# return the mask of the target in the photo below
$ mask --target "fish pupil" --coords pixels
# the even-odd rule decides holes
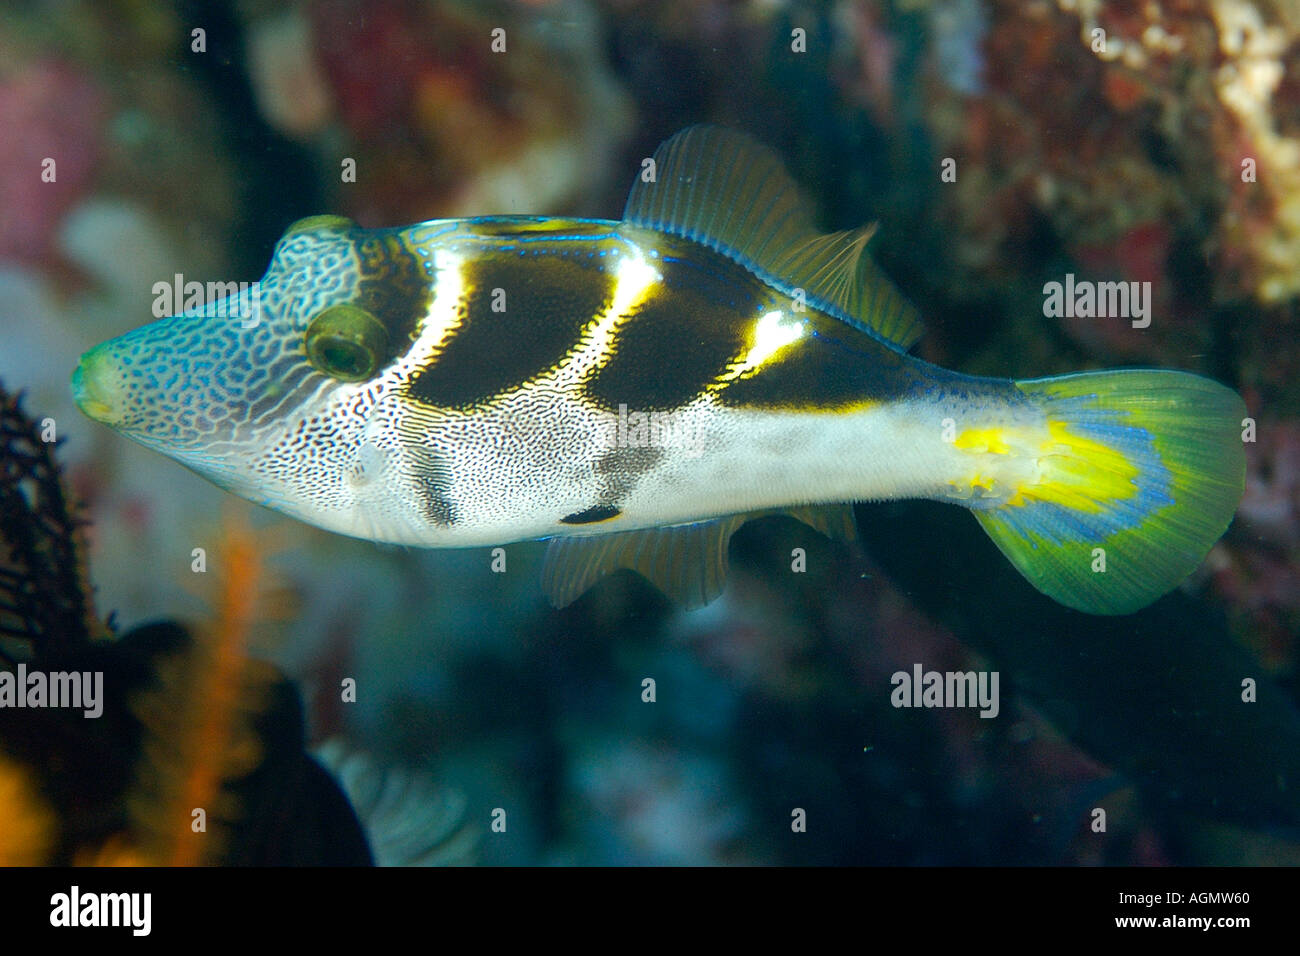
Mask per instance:
[[[334,377],[349,380],[362,379],[370,373],[373,359],[362,345],[340,338],[333,338],[318,345],[318,357],[323,370]]]

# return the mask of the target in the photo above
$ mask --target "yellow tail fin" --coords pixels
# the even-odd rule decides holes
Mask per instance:
[[[1137,611],[1175,587],[1193,571],[1229,524],[1243,492],[1245,464],[1241,435],[1246,408],[1235,392],[1210,380],[1183,372],[1152,370],[1118,370],[1016,382],[1021,391],[1044,408],[1051,438],[1038,460],[1039,479],[999,507],[974,513],[999,548],[1038,590],[1071,607],[1091,613],[1120,614]]]

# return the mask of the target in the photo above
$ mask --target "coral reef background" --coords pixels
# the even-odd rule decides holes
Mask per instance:
[[[307,740],[347,739],[320,751],[363,816],[390,820],[390,836],[370,841],[378,862],[595,863],[1238,863],[1300,861],[1298,633],[1300,618],[1300,12],[1286,0],[685,0],[496,0],[267,1],[35,0],[0,8],[0,381],[25,392],[28,415],[55,423],[68,484],[81,506],[94,615],[63,596],[104,642],[158,619],[186,622],[201,654],[205,632],[233,633],[214,594],[249,569],[274,600],[257,612],[238,655],[271,661],[303,694]],[[177,273],[202,280],[257,279],[283,226],[304,215],[341,212],[370,227],[489,212],[617,217],[640,160],[680,127],[704,120],[743,128],[781,152],[831,230],[880,221],[871,251],[928,318],[925,358],[972,373],[1020,377],[1129,363],[1197,370],[1238,388],[1255,419],[1246,496],[1233,527],[1182,591],[1132,619],[1104,620],[1067,612],[1032,594],[963,513],[925,504],[857,507],[865,549],[834,544],[783,518],[751,523],[734,538],[729,590],[714,606],[683,614],[635,577],[618,575],[560,613],[548,608],[536,584],[541,546],[512,545],[499,575],[486,551],[417,552],[348,541],[236,503],[198,478],[78,416],[66,384],[80,351],[149,319],[153,284]],[[41,761],[55,754],[19,726],[0,740],[0,806],[27,808],[9,832],[30,834],[8,861],[48,859],[62,804]],[[890,675],[919,662],[934,670],[999,669],[1002,714],[892,708]],[[1153,322],[1045,316],[1043,286],[1066,276],[1152,283]],[[163,838],[108,849],[190,862]],[[166,828],[164,803],[117,805],[142,820]],[[231,529],[247,528],[252,553],[230,560]],[[197,723],[173,761],[206,753]],[[192,569],[196,547],[212,554],[212,585]],[[215,679],[211,663],[176,670],[174,679]],[[807,549],[807,572],[790,573],[791,548]],[[1242,704],[1242,679],[1258,681],[1259,701]],[[77,846],[117,833],[101,821]],[[1107,832],[1091,827],[1096,807],[1107,809]],[[806,811],[807,832],[791,830],[794,809]]]

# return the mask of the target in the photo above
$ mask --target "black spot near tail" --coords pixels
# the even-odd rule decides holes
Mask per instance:
[[[598,504],[578,512],[571,514],[560,519],[561,523],[576,525],[596,523],[611,519],[621,514],[621,509],[615,506],[606,504]]]

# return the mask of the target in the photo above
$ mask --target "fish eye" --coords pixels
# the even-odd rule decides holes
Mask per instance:
[[[333,378],[347,382],[361,381],[371,377],[379,367],[387,348],[388,334],[382,323],[371,313],[356,306],[343,304],[329,307],[315,316],[306,329],[305,342],[308,362],[317,370]]]

